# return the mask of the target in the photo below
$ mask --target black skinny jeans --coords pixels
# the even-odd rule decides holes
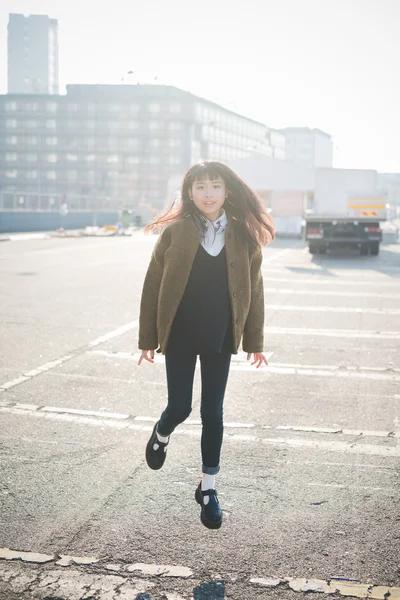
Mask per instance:
[[[202,461],[202,473],[213,474],[219,473],[220,465],[220,455],[223,437],[223,402],[229,373],[231,358],[231,352],[223,351],[219,354],[200,354],[201,374],[201,409],[202,431],[201,443]],[[171,434],[177,426],[188,418],[192,409],[192,401],[193,385],[197,355],[183,347],[167,347],[166,356],[166,364],[168,395],[168,404],[161,416],[158,426],[159,435],[166,436]]]

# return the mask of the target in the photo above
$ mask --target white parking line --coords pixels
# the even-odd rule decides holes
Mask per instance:
[[[94,340],[67,355],[61,357],[55,360],[46,363],[27,372],[21,376],[0,385],[0,392],[8,390],[33,378],[43,373],[55,368],[77,356],[83,353],[89,349],[127,332],[138,327],[139,321],[135,320],[128,323]]]
[[[391,287],[396,286],[400,287],[400,281],[375,280],[355,279],[350,279],[346,281],[337,277],[310,277],[306,278],[293,272],[293,277],[270,277],[263,275],[263,280],[278,283],[284,282],[293,284],[302,283],[300,284],[330,285],[335,287],[343,285],[353,287],[363,285],[371,286],[376,289],[379,284],[379,289],[383,286],[387,286]],[[276,272],[282,273],[281,269],[275,271],[268,269],[268,272]]]
[[[333,337],[355,339],[377,339],[400,340],[400,332],[385,331],[361,330],[333,329],[298,328],[276,327],[269,326],[264,329],[266,334],[288,335],[311,336]]]
[[[369,285],[388,284],[400,285],[399,274],[390,272],[394,270],[399,271],[400,267],[388,268],[388,270],[365,270],[365,277],[369,276],[369,280],[362,277],[354,278],[354,272],[350,269],[345,271],[338,268],[325,269],[309,264],[283,264],[271,267],[268,266],[262,269],[263,274],[280,274],[287,277],[289,275],[295,280],[306,276],[314,281],[320,279],[334,284],[339,283],[340,277],[344,283],[347,279],[347,284],[356,283],[362,284],[364,282]]]
[[[263,260],[263,264],[271,262],[293,250],[295,248],[287,248],[285,249],[280,251],[273,255],[269,257],[264,257]]]
[[[128,323],[88,343],[88,347],[93,347],[119,336],[129,331],[138,327],[140,321],[136,320]]]
[[[51,415],[72,415],[78,417],[94,417],[102,422],[107,421],[111,427],[111,422],[118,421],[126,421],[124,427],[128,427],[130,423],[149,423],[153,424],[157,422],[158,418],[149,416],[136,416],[125,413],[112,413],[100,411],[91,411],[84,409],[78,409],[69,407],[49,406],[42,406],[4,401],[0,401],[0,408],[1,412],[17,414],[27,414],[31,415],[34,413],[51,418]],[[230,429],[249,429],[287,431],[293,431],[303,433],[310,433],[323,435],[344,436],[349,436],[353,438],[369,437],[392,438],[400,438],[400,432],[392,431],[349,429],[344,429],[340,427],[325,427],[293,425],[280,425],[274,426],[251,423],[229,422],[224,421],[224,427]],[[180,425],[184,427],[197,426],[201,426],[202,422],[201,419],[192,419],[188,418]]]
[[[320,290],[316,290],[315,288],[301,289],[279,288],[274,288],[266,286],[264,288],[266,294],[274,293],[292,295],[303,295],[335,297],[371,298],[386,299],[393,299],[400,300],[400,293],[380,293],[362,292],[342,291]]]
[[[0,548],[0,561],[18,561],[17,565],[0,563],[0,575],[3,580],[9,582],[9,591],[18,593],[28,585],[33,594],[40,589],[49,598],[63,597],[76,598],[77,582],[80,575],[85,591],[84,597],[117,598],[149,598],[154,596],[166,598],[166,600],[180,600],[193,596],[193,580],[204,581],[214,581],[217,577],[213,571],[202,573],[189,566],[120,562],[107,563],[105,559],[89,556],[76,557],[62,554],[62,550],[51,555],[44,554],[40,552],[28,552],[6,548]],[[389,598],[400,599],[400,587],[361,582],[357,579],[333,576],[326,580],[316,579],[309,572],[303,577],[270,577],[266,574],[262,577],[253,577],[247,576],[243,582],[247,589],[249,585],[270,590],[281,585],[297,593],[323,593],[327,595],[340,595],[345,598],[349,597],[366,598],[370,600],[382,600]],[[170,577],[179,582],[179,593],[167,591],[167,586],[163,589],[163,580]],[[96,570],[83,570],[86,565],[94,565],[111,572],[112,575]],[[237,578],[229,574],[224,576],[224,580],[235,582]],[[223,588],[220,593],[213,594],[214,598],[222,598]],[[254,595],[258,597],[269,595],[257,591]],[[42,569],[35,566],[46,563],[46,568]],[[157,590],[155,582],[147,578],[157,577]],[[62,566],[63,571],[57,570],[57,566]],[[80,565],[81,571],[77,570],[76,565]],[[225,511],[225,516],[229,516],[229,511]],[[128,577],[133,574],[136,578]],[[216,582],[222,585],[221,581]]]
[[[225,437],[229,440],[236,442],[253,442],[259,444],[283,446],[295,448],[312,448],[332,452],[337,452],[361,455],[393,457],[400,457],[400,446],[369,444],[351,441],[338,441],[310,439],[298,437],[294,438],[265,438],[258,435],[240,434],[233,432],[226,432]],[[68,412],[45,411],[44,409],[34,410],[25,409],[14,406],[0,406],[0,413],[5,413],[23,416],[27,416],[62,422],[74,422],[81,425],[88,425],[98,427],[107,427],[122,430],[120,429],[148,432],[153,431],[153,418],[150,425],[141,424],[127,419],[105,418],[75,414]],[[201,428],[190,428],[182,427],[175,431],[175,435],[185,435],[195,437],[201,437]]]
[[[400,309],[372,308],[349,307],[327,306],[303,305],[265,304],[265,310],[280,310],[289,311],[326,312],[370,314],[385,315],[400,315]]]
[[[369,367],[345,367],[334,365],[308,365],[277,363],[270,363],[257,369],[249,364],[245,357],[236,356],[232,359],[231,366],[231,370],[236,371],[247,371],[268,376],[273,374],[296,375],[353,379],[364,379],[382,381],[400,381],[400,369],[392,369]],[[118,358],[128,360],[137,363],[141,355],[140,353],[119,352],[115,352],[103,350],[93,350],[86,353],[110,358]],[[160,354],[155,354],[154,363],[160,365],[165,363],[165,357]],[[199,361],[195,368],[200,369]]]

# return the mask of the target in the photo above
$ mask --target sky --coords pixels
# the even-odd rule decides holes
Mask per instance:
[[[187,0],[102,0],[85,0],[78,5],[62,0],[3,0],[0,9],[0,93],[7,93],[7,25],[9,13],[42,14],[58,19],[61,93],[69,83],[121,83],[152,82],[156,76],[158,82],[173,85],[214,101],[274,128],[297,126],[317,127],[332,135],[334,143],[334,166],[348,168],[370,168],[385,172],[400,172],[400,0],[246,0],[204,0],[194,3]]]

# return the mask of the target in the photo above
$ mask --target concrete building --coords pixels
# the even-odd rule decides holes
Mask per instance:
[[[56,19],[52,19],[45,15],[26,15],[10,13],[8,27],[8,94],[59,94],[58,54],[58,25]]]
[[[308,209],[312,206],[313,198],[313,191],[315,184],[315,169],[304,167],[288,160],[279,160],[273,157],[269,157],[258,154],[241,159],[230,161],[230,165],[252,188],[256,190],[268,211],[272,214],[278,235],[291,236],[300,236],[302,229],[302,220]]]
[[[279,130],[285,135],[286,141],[286,159],[306,168],[327,168],[332,167],[333,161],[333,144],[331,136],[319,129],[304,127],[290,127]]]
[[[121,204],[146,217],[149,211],[157,211],[164,206],[168,193],[168,182],[171,177],[184,173],[190,165],[200,160],[212,158],[227,162],[254,153],[285,158],[285,138],[280,132],[269,129],[266,125],[233,112],[214,103],[172,86],[156,85],[68,85],[66,95],[54,96],[36,95],[24,96],[12,95],[0,96],[0,181],[2,192],[0,199],[0,210],[56,210],[60,196],[66,194],[70,210],[116,210]]]

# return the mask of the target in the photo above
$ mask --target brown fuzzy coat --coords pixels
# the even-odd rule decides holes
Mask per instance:
[[[144,282],[141,301],[139,325],[139,349],[150,350],[160,347],[161,352],[165,354],[169,335],[175,315],[184,293],[189,276],[201,239],[200,231],[191,217],[186,217],[167,226],[159,238],[154,249]],[[262,260],[262,250],[251,250],[238,234],[236,221],[227,213],[228,223],[225,233],[225,241],[228,281],[232,312],[234,354],[237,354],[240,343],[243,337],[243,350],[250,353],[263,352],[264,334],[264,290],[261,270]]]

